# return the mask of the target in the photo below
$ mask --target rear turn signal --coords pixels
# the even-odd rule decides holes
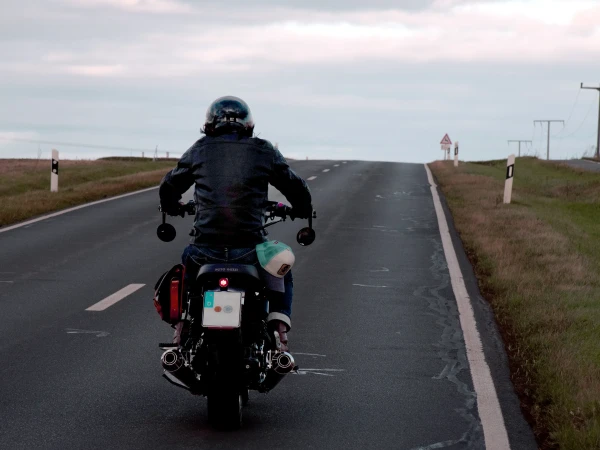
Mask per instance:
[[[221,289],[223,289],[227,288],[229,284],[229,280],[227,278],[223,278],[219,280],[219,285]]]

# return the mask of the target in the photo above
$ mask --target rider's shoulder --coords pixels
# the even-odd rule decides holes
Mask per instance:
[[[249,138],[249,143],[266,151],[274,152],[275,148],[271,142],[265,139],[260,138],[256,137],[253,137]]]
[[[249,145],[257,150],[268,153],[275,153],[277,150],[275,146],[268,140],[256,137],[242,138],[243,139],[233,140],[228,137],[219,136],[215,137],[209,136],[203,136],[194,143],[190,149],[192,151],[202,150],[202,148],[207,146],[227,144],[229,145],[233,144],[242,145]]]

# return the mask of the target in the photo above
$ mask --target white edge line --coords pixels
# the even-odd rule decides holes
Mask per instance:
[[[307,177],[307,181],[311,181],[317,178],[317,176],[312,176],[308,178]]]
[[[88,207],[111,201],[120,199],[126,197],[151,191],[158,188],[158,185],[153,187],[144,189],[108,198],[87,203],[63,210],[17,224],[6,227],[0,228],[0,233],[6,232],[15,229],[29,225],[51,218],[65,214],[74,211]]]
[[[98,302],[86,309],[86,311],[102,311],[113,305],[128,296],[145,286],[145,284],[131,284],[113,294]]]
[[[450,275],[452,287],[458,306],[460,322],[464,337],[467,356],[471,372],[479,414],[483,429],[486,450],[505,450],[510,448],[506,427],[489,367],[486,361],[480,336],[477,327],[470,299],[465,285],[456,254],[451,238],[445,214],[429,167],[425,164],[428,180],[430,185],[444,251]]]

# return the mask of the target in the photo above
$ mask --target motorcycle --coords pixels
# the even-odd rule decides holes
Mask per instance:
[[[266,321],[269,311],[269,274],[260,266],[220,262],[202,265],[190,286],[184,286],[185,267],[181,264],[175,266],[161,277],[155,287],[154,303],[162,319],[177,328],[181,337],[178,343],[161,343],[163,375],[169,382],[194,394],[207,397],[208,420],[215,428],[236,429],[242,425],[242,409],[248,403],[250,390],[266,393],[275,388],[288,373],[298,369],[291,353],[281,350],[278,332],[270,332]],[[265,224],[261,229],[295,218],[293,209],[281,203],[269,202],[266,211]],[[297,233],[297,242],[303,246],[311,245],[317,237],[311,223],[316,214],[313,210],[307,226]],[[175,228],[166,222],[166,213],[162,211],[162,223],[157,230],[158,237],[165,242],[171,242],[176,236]],[[194,203],[181,204],[177,216],[195,215],[196,210]],[[285,273],[291,268],[291,264],[284,264]]]

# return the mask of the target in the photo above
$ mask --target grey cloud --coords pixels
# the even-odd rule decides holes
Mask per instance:
[[[283,2],[279,0],[259,0],[251,3],[253,7],[280,7],[284,6],[287,8],[306,9],[332,11],[372,10],[381,9],[388,9],[411,10],[409,11],[428,9],[436,0],[372,0],[368,1],[362,0],[328,0],[324,1],[316,0],[287,0]],[[243,0],[232,0],[227,2],[228,7],[247,7],[249,3]],[[196,3],[190,0],[187,3],[191,4]]]
[[[18,107],[0,111],[0,123],[12,130],[23,131],[35,130],[51,139],[152,148],[156,145],[173,150],[185,150],[198,136],[205,108],[212,99],[223,94],[240,95],[250,103],[257,121],[257,131],[264,137],[280,143],[282,149],[296,155],[305,154],[312,158],[327,157],[343,150],[353,150],[356,158],[421,161],[439,157],[438,143],[442,133],[449,132],[452,138],[463,141],[465,156],[471,159],[486,159],[506,152],[505,140],[511,138],[531,138],[532,120],[546,115],[559,116],[567,114],[577,90],[576,83],[569,89],[574,73],[591,79],[595,68],[584,66],[555,70],[545,78],[546,68],[531,66],[508,67],[456,66],[430,65],[425,67],[407,66],[399,64],[353,68],[353,77],[348,76],[350,67],[324,73],[304,69],[279,73],[284,84],[275,84],[273,78],[252,75],[240,80],[231,75],[162,85],[127,83],[106,84],[101,80],[91,80],[72,86],[56,81],[26,91],[0,90],[0,95]],[[369,109],[359,105],[327,106],[301,103],[303,91],[316,97],[352,94],[374,103],[379,99],[407,105],[414,103],[431,104],[430,109],[389,110]],[[570,152],[585,147],[585,141],[556,142],[556,151]],[[583,119],[582,109],[587,109],[589,102],[585,98],[576,110],[575,126]],[[589,121],[583,132],[593,131],[593,121]],[[522,103],[523,92],[527,92],[527,105]],[[543,144],[538,135],[538,147]]]
[[[207,104],[218,95],[233,94],[245,98],[252,107],[261,136],[279,142],[284,153],[317,157],[352,157],[360,159],[427,161],[441,156],[438,143],[445,131],[462,142],[465,159],[484,159],[506,155],[508,138],[530,138],[533,130],[532,119],[550,115],[566,119],[580,81],[596,79],[599,63],[577,64],[487,64],[467,63],[407,64],[397,60],[269,67],[269,71],[257,71],[260,61],[247,73],[224,72],[217,74],[203,71],[201,60],[193,76],[156,78],[151,76],[176,48],[165,48],[150,55],[144,68],[149,76],[105,79],[47,72],[42,59],[52,53],[74,52],[74,63],[112,62],[110,53],[155,32],[174,33],[201,27],[240,24],[249,3],[239,1],[240,8],[232,19],[219,8],[201,15],[132,14],[108,8],[86,9],[60,6],[60,2],[32,0],[24,8],[21,1],[3,2],[3,14],[0,18],[0,54],[2,60],[27,64],[33,69],[0,73],[0,131],[34,132],[46,140],[89,142],[97,144],[152,148],[158,143],[161,148],[183,151],[197,138]],[[328,2],[327,6],[312,1],[285,3],[303,10],[334,12],[363,7],[385,9],[389,6],[414,11],[431,6],[432,2]],[[569,153],[585,147],[594,131],[594,120],[589,120],[576,137],[556,143],[557,152]],[[574,114],[573,125],[579,125],[594,98],[582,96]],[[20,149],[32,151],[34,146],[0,145],[0,155]],[[265,0],[256,4],[255,18],[275,3]],[[271,11],[269,18],[290,13]],[[536,146],[543,144],[537,129]]]

